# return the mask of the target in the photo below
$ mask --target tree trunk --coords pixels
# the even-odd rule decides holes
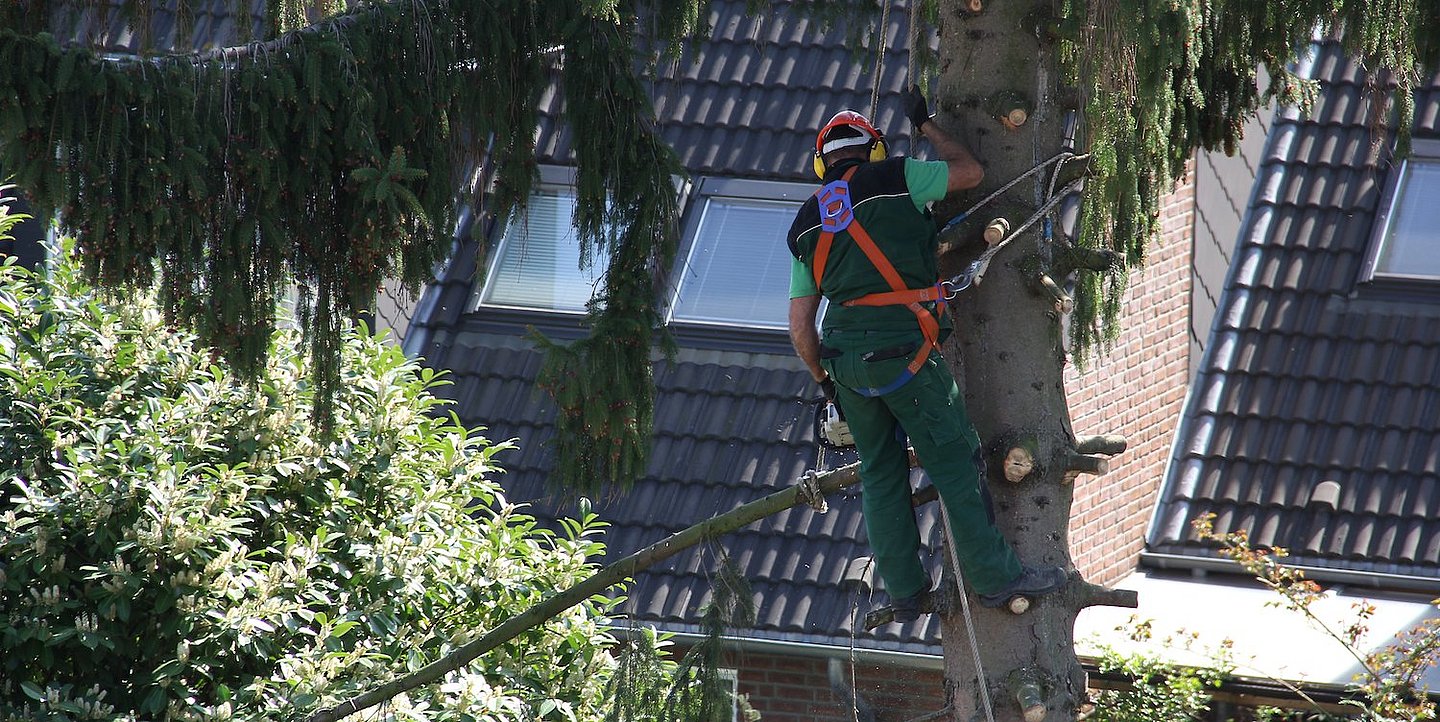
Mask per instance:
[[[1042,241],[1040,222],[1000,250],[979,285],[963,292],[952,307],[957,329],[946,351],[973,420],[987,448],[988,480],[999,526],[1026,565],[1071,565],[1067,528],[1075,467],[1087,465],[1093,474],[1105,466],[1097,457],[1078,456],[1063,384],[1062,276],[1049,283],[1053,244]],[[979,8],[973,0],[953,0],[941,3],[941,79],[934,90],[939,122],[969,145],[986,168],[986,181],[959,206],[941,210],[957,213],[1063,149],[1069,101],[1062,101],[1053,42],[1038,38],[1035,29],[1050,3],[995,0]],[[1082,582],[1075,572],[1062,592],[1042,597],[1024,614],[981,608],[969,597],[982,671],[977,675],[965,618],[958,605],[942,620],[947,686],[955,721],[986,720],[978,679],[988,688],[995,720],[1074,720],[1086,699],[1086,678],[1073,649],[1073,624],[1082,607],[1115,599]],[[981,208],[942,240],[954,247],[942,259],[942,274],[953,275],[983,249],[982,232],[996,218],[1003,217],[1014,230],[1046,202],[1050,175],[1048,168],[1021,182],[994,203]],[[1005,458],[1010,449],[1024,449],[1032,456],[1034,468],[1016,483],[1006,479]],[[1115,454],[1123,440],[1086,444]]]

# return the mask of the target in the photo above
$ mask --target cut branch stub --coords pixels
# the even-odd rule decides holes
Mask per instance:
[[[1125,436],[1114,434],[1084,437],[1077,439],[1075,450],[1081,454],[1100,454],[1110,456],[1118,454],[1126,450],[1128,443]]]
[[[983,0],[964,0],[962,6],[965,12],[969,14],[978,14],[982,12],[984,8]]]
[[[1037,286],[1054,301],[1054,306],[1057,312],[1063,314],[1070,314],[1074,308],[1074,300],[1062,290],[1050,276],[1042,273],[1037,275],[1034,280]]]
[[[1022,668],[1012,671],[1007,677],[1007,688],[1019,706],[1026,722],[1042,722],[1048,710],[1045,700],[1046,693],[1043,674],[1032,668]]]
[[[1080,474],[1102,475],[1108,473],[1108,460],[1100,457],[1082,454],[1072,453],[1065,456],[1065,472],[1063,479],[1065,483],[1073,483],[1074,479]]]
[[[1032,473],[1035,467],[1035,457],[1033,451],[1025,445],[1016,445],[1007,450],[1002,466],[1005,479],[1013,483],[1019,483]]]
[[[1053,268],[1054,276],[1062,278],[1077,270],[1083,269],[1098,272],[1106,272],[1116,267],[1120,262],[1121,256],[1114,251],[1073,246],[1065,249],[1057,258]]]
[[[1126,608],[1138,608],[1138,592],[1134,590],[1122,589],[1111,589],[1080,580],[1072,583],[1078,583],[1078,590],[1076,597],[1081,608],[1085,608],[1093,606],[1110,606]]]
[[[1010,130],[1015,130],[1026,123],[1030,114],[1032,105],[1028,98],[1024,94],[1012,89],[1005,89],[997,92],[989,99],[988,108],[992,115],[1000,121],[1003,126]]]
[[[1031,605],[1031,600],[1027,597],[1023,595],[1017,595],[1008,600],[1006,607],[1008,611],[1017,616],[1022,615],[1030,609]]]
[[[998,217],[991,220],[986,226],[983,232],[983,236],[985,243],[989,246],[994,246],[1003,240],[1010,230],[1010,225],[1007,219],[1002,217]]]

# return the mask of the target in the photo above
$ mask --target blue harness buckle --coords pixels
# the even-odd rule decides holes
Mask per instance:
[[[833,233],[839,232],[847,228],[853,220],[853,215],[848,184],[845,180],[841,179],[827,184],[818,192],[817,197],[821,219],[821,225],[822,231]]]

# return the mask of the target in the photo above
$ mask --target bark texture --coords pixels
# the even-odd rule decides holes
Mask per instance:
[[[1071,565],[1067,528],[1074,487],[1065,479],[1076,450],[1063,383],[1063,297],[1068,278],[1052,264],[1054,244],[1043,242],[1039,223],[1002,248],[979,285],[964,292],[952,307],[957,329],[945,352],[965,395],[969,413],[987,447],[988,480],[999,525],[1025,565]],[[1059,86],[1053,45],[1038,32],[1050,4],[1023,0],[990,0],[984,3],[956,0],[941,7],[941,73],[934,91],[939,123],[967,142],[987,170],[984,184],[948,213],[957,213],[1062,150],[1071,94]],[[976,670],[964,616],[957,605],[943,620],[947,683],[954,720],[986,720],[980,684],[989,690],[995,720],[1073,720],[1085,699],[1086,679],[1074,652],[1073,627],[1078,610],[1090,604],[1128,601],[1087,585],[1074,573],[1063,591],[1037,599],[1024,614],[981,608],[972,594],[970,602],[982,670]],[[983,249],[983,231],[1001,216],[1015,229],[1046,202],[1050,172],[1027,178],[994,203],[976,211],[956,230],[951,251],[942,259],[942,273],[953,274]],[[1017,448],[1029,452],[1034,465],[1018,482],[1005,480],[1006,453]]]

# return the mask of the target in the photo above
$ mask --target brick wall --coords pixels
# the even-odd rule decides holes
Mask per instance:
[[[1162,202],[1162,236],[1148,248],[1145,268],[1132,272],[1121,319],[1122,333],[1109,353],[1091,358],[1083,374],[1070,365],[1065,380],[1076,435],[1121,434],[1128,440],[1128,450],[1112,459],[1108,475],[1082,476],[1077,480],[1070,531],[1072,553],[1076,566],[1090,581],[1109,585],[1134,569],[1169,457],[1169,453],[1187,389],[1190,345],[1189,308],[1195,209],[1193,174]]]
[[[740,651],[724,664],[737,670],[738,691],[761,716],[762,722],[852,722],[857,718],[852,695],[831,688],[828,659],[813,657],[782,656]],[[880,665],[860,663],[854,667],[854,681],[861,699],[873,709],[875,722],[899,722],[915,719],[944,707],[944,678],[940,670],[906,668],[892,664]],[[850,684],[850,665],[847,659],[843,664],[844,683]],[[858,719],[868,719],[861,713]]]

